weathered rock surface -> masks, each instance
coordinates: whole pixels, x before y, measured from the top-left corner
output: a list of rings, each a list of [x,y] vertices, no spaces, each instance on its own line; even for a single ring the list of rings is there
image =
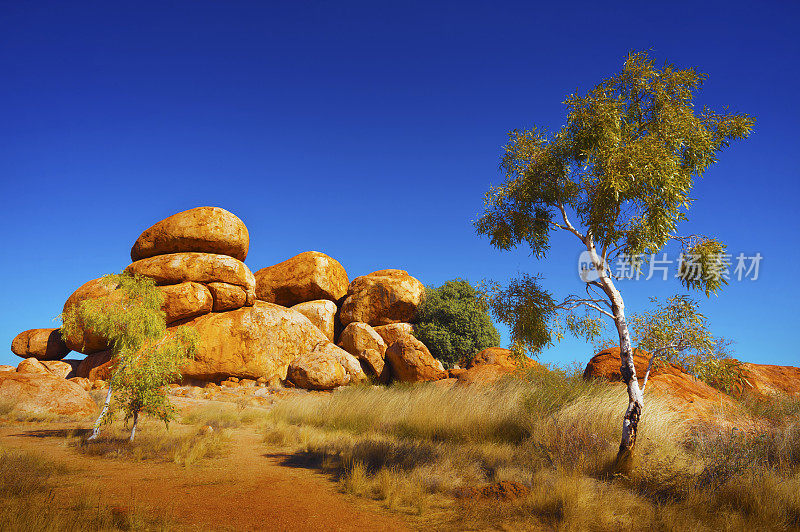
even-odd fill
[[[59,329],[49,328],[41,328],[27,330],[20,333],[14,338],[11,345],[11,349],[13,353],[23,358],[33,357],[39,360],[60,360],[70,352],[70,348],[65,343],[61,336]]]
[[[51,373],[44,364],[40,361],[32,357],[25,359],[18,364],[16,371],[20,373],[30,373],[45,374],[50,375]]]
[[[252,273],[244,263],[227,255],[192,252],[159,255],[139,260],[126,267],[125,272],[132,274],[138,274],[153,278],[158,285],[164,285],[175,284],[190,281],[200,283],[222,282],[239,286],[248,291],[253,291],[255,287],[255,279]]]
[[[288,366],[297,357],[312,352],[317,344],[330,344],[328,338],[303,315],[290,309],[274,304],[257,301],[253,307],[244,307],[234,311],[204,315],[186,323],[197,330],[200,340],[196,357],[181,370],[184,377],[202,380],[220,380],[230,376],[253,379],[278,377],[285,380]]]
[[[346,272],[340,263],[326,254],[314,251],[307,251],[278,264],[260,269],[255,273],[256,281],[256,295],[259,300],[289,307],[303,302],[324,299],[338,302],[347,292],[349,280]]]
[[[366,380],[367,377],[358,359],[349,353],[345,351],[331,342],[327,341],[316,344],[314,352],[323,352],[333,357],[341,364],[348,375],[352,384]]]
[[[211,312],[214,304],[214,300],[209,289],[201,284],[193,282],[186,282],[177,284],[158,287],[164,297],[164,302],[161,309],[165,312],[167,324],[177,321],[194,317]]]
[[[136,241],[131,250],[131,260],[136,261],[158,255],[185,252],[199,252],[226,255],[244,262],[249,248],[249,234],[245,225],[238,217],[223,209],[216,207],[199,207],[178,213],[158,222],[143,232]]]
[[[354,356],[358,356],[360,352],[369,349],[374,349],[383,355],[387,348],[387,344],[374,328],[363,322],[352,322],[343,330],[339,340],[339,346]]]
[[[112,293],[116,290],[117,285],[105,278],[99,278],[87,282],[80,287],[67,299],[62,310],[63,314],[76,311],[79,304],[84,301],[92,299],[105,298],[111,303],[116,296]],[[81,353],[88,354],[105,350],[109,348],[107,339],[88,328],[81,326],[80,322],[78,332],[63,338],[68,348]]]
[[[78,377],[72,377],[67,380],[76,384],[86,391],[92,390],[92,381],[86,378]]]
[[[504,377],[515,373],[515,369],[497,364],[480,364],[467,369],[452,369],[448,372],[451,378],[457,378],[458,384],[467,385],[480,385],[493,383]]]
[[[520,368],[529,368],[546,369],[540,363],[528,357],[524,356],[517,357],[510,349],[495,347],[489,347],[479,352],[469,359],[461,361],[461,368],[468,369],[481,365],[494,364],[512,370]]]
[[[352,322],[364,322],[374,326],[403,322],[413,322],[416,315],[417,308],[425,294],[425,289],[421,282],[402,270],[389,269],[377,271],[364,276],[358,277],[351,282],[347,291],[347,297],[342,306],[339,318],[344,326]]]
[[[298,387],[315,390],[329,390],[347,384],[350,380],[349,376],[335,357],[326,351],[314,351],[300,356],[291,362],[288,368],[287,375],[288,379]]]
[[[207,287],[211,294],[213,299],[213,311],[217,312],[233,310],[246,306],[252,306],[253,302],[253,298],[248,302],[248,293],[244,288],[239,286],[221,282],[209,282]]]
[[[432,381],[449,377],[440,362],[433,358],[426,346],[419,340],[411,336],[405,336],[388,347],[385,354],[385,360],[390,365],[392,378],[399,381],[405,382]]]
[[[388,346],[394,343],[402,337],[408,335],[413,335],[413,325],[409,323],[401,323],[403,322],[374,327],[374,329],[383,339],[387,346]]]
[[[602,379],[611,382],[622,382],[621,370],[620,351],[619,347],[612,347],[601,351],[594,356],[588,363],[583,375],[584,379]],[[634,363],[636,370],[637,379],[641,382],[644,377],[649,361],[649,353],[639,350],[634,350]],[[660,365],[654,364],[651,370],[650,378],[662,373],[679,374],[684,373],[681,369],[672,364],[665,363]]]
[[[795,397],[800,396],[800,368],[789,366],[766,365],[749,363],[742,363],[741,367],[745,381],[745,389],[750,389],[756,392],[764,395],[787,394]]]
[[[334,340],[336,319],[337,307],[335,303],[329,300],[315,300],[296,304],[290,308],[304,315],[316,326],[322,331],[332,343]]]
[[[0,365],[0,372],[8,371],[12,371],[16,372],[17,367],[10,365]]]
[[[385,364],[384,356],[387,346],[382,337],[368,324],[360,322],[352,322],[344,329],[340,337],[339,346],[349,353],[358,358],[366,372],[377,378],[381,382],[386,382],[390,379],[388,368]]]
[[[0,372],[0,401],[12,404],[16,412],[31,414],[40,414],[47,413],[70,416],[77,415],[87,415],[95,412],[95,404],[91,397],[82,387],[75,383],[55,376],[49,373],[6,372]]]
[[[68,375],[72,372],[73,368],[70,364],[60,361],[41,361],[41,364],[44,365],[51,374],[57,377],[66,379]]]

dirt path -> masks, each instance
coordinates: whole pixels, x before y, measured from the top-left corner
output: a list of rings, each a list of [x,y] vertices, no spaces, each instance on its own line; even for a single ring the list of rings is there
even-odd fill
[[[49,424],[33,426],[14,425],[0,426],[0,442],[4,447],[25,450],[43,455],[70,468],[69,474],[53,476],[55,500],[73,501],[83,499],[90,503],[141,509],[162,516],[170,520],[204,529],[249,530],[303,530],[326,531],[373,530],[408,530],[407,526],[395,516],[365,506],[340,494],[326,477],[307,469],[287,466],[280,456],[268,455],[259,435],[253,429],[238,429],[233,433],[230,454],[218,459],[207,459],[196,465],[184,468],[175,464],[152,461],[130,461],[84,456],[67,447],[64,439],[54,434],[60,429],[73,429],[74,425]]]

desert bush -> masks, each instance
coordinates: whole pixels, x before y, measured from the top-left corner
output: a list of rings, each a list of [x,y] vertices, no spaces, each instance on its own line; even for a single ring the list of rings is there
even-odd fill
[[[426,345],[434,357],[440,360],[448,368],[459,362],[462,358],[471,356],[485,348],[499,345],[500,337],[489,315],[487,306],[482,300],[478,291],[464,279],[454,279],[437,288],[433,287],[426,287],[426,297],[418,309],[417,320],[414,327],[414,335]]]

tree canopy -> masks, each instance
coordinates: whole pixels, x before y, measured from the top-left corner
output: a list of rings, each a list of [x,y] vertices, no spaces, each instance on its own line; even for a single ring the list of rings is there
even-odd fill
[[[167,331],[162,307],[163,296],[151,278],[123,273],[103,277],[117,287],[107,296],[83,301],[62,316],[62,328],[67,335],[79,333],[85,327],[110,341],[112,354],[112,371],[109,383],[109,393],[104,408],[97,420],[94,436],[98,434],[100,424],[112,420],[114,410],[122,411],[126,424],[130,418],[134,420],[131,436],[133,441],[139,413],[147,413],[167,423],[175,414],[166,394],[166,386],[180,375],[179,369],[188,357],[193,356],[198,340],[196,331],[186,326]],[[109,411],[111,397],[116,396],[114,408]]]
[[[430,287],[426,288],[426,297],[418,310],[417,321],[414,327],[414,335],[428,347],[434,357],[442,361],[445,366],[451,367],[465,357],[470,357],[482,349],[499,345],[500,337],[488,313],[488,309],[479,292],[468,281],[461,279],[454,279],[446,282],[438,288]]]

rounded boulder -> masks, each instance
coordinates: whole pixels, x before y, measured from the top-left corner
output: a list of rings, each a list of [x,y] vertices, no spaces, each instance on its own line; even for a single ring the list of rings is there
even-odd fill
[[[425,295],[425,289],[423,284],[403,270],[390,269],[377,271],[354,279],[348,287],[347,297],[344,302],[340,314],[340,320],[344,326],[352,322],[363,322],[373,326],[378,326],[402,322],[413,322],[417,312],[418,307]]]
[[[70,348],[66,344],[61,336],[60,330],[52,328],[29,329],[20,333],[14,338],[11,345],[11,349],[13,353],[23,358],[28,358],[32,357],[41,360],[60,360],[70,352]]]
[[[323,299],[336,302],[346,295],[349,281],[346,271],[339,262],[323,253],[309,250],[280,263],[256,271],[256,297],[260,300],[288,307],[304,302]]]
[[[197,252],[226,255],[242,261],[246,258],[249,247],[249,233],[245,225],[237,216],[222,208],[205,206],[191,209],[178,213],[158,222],[143,232],[135,242],[131,250],[131,260],[136,261],[158,255],[186,252]]]

